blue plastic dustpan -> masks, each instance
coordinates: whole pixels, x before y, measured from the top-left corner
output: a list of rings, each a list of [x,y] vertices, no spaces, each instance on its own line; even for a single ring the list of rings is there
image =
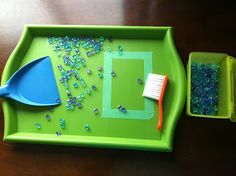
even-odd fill
[[[26,65],[22,67],[14,73],[4,86],[0,87],[0,97],[5,97],[10,98],[25,104],[36,106],[49,106],[61,104],[60,96],[58,90],[51,63],[50,57],[47,56],[33,61]]]

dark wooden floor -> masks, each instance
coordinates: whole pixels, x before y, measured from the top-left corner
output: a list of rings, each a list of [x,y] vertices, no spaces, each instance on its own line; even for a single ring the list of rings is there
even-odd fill
[[[236,175],[236,125],[227,120],[215,120],[192,118],[185,116],[185,108],[176,128],[174,140],[174,151],[171,153],[165,153],[123,150],[55,146],[24,144],[13,144],[0,142],[0,176],[9,175],[65,175],[102,176],[109,175],[113,176],[134,175],[145,175],[149,176],[154,175],[162,175],[166,176],[173,175],[229,175]],[[194,51],[205,51],[224,52],[236,57],[236,17],[235,6],[225,1],[207,0],[148,0],[144,1],[134,0],[108,0],[58,1],[54,0],[48,1],[37,0],[33,1],[21,0],[1,0],[0,7],[0,75],[9,56],[19,40],[24,24],[75,24],[130,25],[166,25],[174,27],[174,35],[177,48],[184,64],[186,65],[189,52]],[[2,109],[0,109],[0,138],[2,138],[4,126]]]

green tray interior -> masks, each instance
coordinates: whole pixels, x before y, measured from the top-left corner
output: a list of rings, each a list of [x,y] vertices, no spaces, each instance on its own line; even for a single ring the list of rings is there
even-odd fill
[[[182,63],[175,49],[173,41],[170,27],[141,27],[97,26],[26,26],[23,33],[22,37],[7,63],[3,74],[2,83],[3,85],[14,72],[22,66],[35,59],[50,55],[61,98],[63,103],[50,112],[47,107],[33,107],[25,105],[9,100],[3,101],[3,105],[5,120],[5,130],[4,137],[6,141],[11,141],[76,145],[138,149],[170,151],[172,148],[172,140],[175,126],[180,113],[183,107],[185,98],[185,75]],[[104,68],[104,53],[109,45],[113,51],[117,51],[118,44],[124,48],[124,52],[152,52],[152,67],[153,73],[168,75],[169,80],[163,103],[164,111],[163,130],[157,131],[156,127],[158,120],[158,110],[156,101],[153,104],[154,112],[153,116],[148,119],[134,119],[102,117],[104,79],[99,79],[97,75],[97,66],[102,65]],[[49,35],[65,36],[66,35],[76,36],[78,33],[84,36],[92,35],[94,37],[102,36],[107,37],[112,36],[114,42],[110,43],[106,40],[104,44],[103,51],[89,58],[86,57],[86,67],[79,70],[79,75],[83,77],[89,87],[94,84],[99,88],[92,95],[88,95],[83,103],[83,108],[70,111],[66,110],[65,106],[67,98],[64,87],[59,81],[60,73],[57,68],[58,64],[62,64],[64,68],[69,69],[69,67],[64,66],[62,56],[58,57],[46,40]],[[117,109],[117,104],[121,104],[126,107],[128,114],[130,110],[144,110],[144,104],[145,98],[142,97],[144,85],[137,84],[137,78],[146,79],[144,76],[144,60],[132,59],[115,59],[112,63],[112,69],[117,73],[117,77],[112,78],[112,89],[111,100],[113,109]],[[81,92],[85,92],[83,88],[74,89],[72,85],[76,81],[73,77],[69,82],[70,89],[75,96]],[[65,118],[66,129],[60,129],[59,118]],[[86,75],[86,68],[92,69],[92,75]],[[99,108],[99,114],[93,114],[93,107]],[[84,128],[85,123],[89,124],[90,130],[86,131]],[[46,114],[51,115],[51,122],[45,119]],[[41,123],[41,129],[34,128],[36,123]],[[59,131],[63,134],[57,137],[55,131]],[[80,49],[82,56],[86,56],[84,50]]]

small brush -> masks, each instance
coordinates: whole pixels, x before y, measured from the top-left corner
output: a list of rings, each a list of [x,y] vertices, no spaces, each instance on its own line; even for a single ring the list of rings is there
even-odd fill
[[[150,98],[156,100],[158,100],[159,112],[159,120],[158,125],[157,127],[159,131],[162,127],[163,112],[162,105],[163,98],[167,83],[168,79],[168,76],[166,76],[155,74],[149,73],[147,79],[144,90],[143,95],[145,97]]]

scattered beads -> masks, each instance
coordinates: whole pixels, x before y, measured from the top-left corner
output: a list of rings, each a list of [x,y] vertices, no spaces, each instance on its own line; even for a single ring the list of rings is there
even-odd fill
[[[40,129],[41,127],[42,126],[38,123],[35,124],[35,125],[37,129]]]
[[[220,69],[219,65],[215,64],[210,64],[192,63],[191,68],[191,112],[195,114],[214,115],[216,115],[218,110],[217,106],[218,102],[218,93],[219,73]]]
[[[60,83],[65,87],[66,93],[68,98],[66,106],[65,106],[67,110],[73,110],[78,103],[83,104],[79,103],[86,97],[84,93],[79,95],[78,98],[73,97],[72,93],[69,89],[69,80],[73,77],[79,81],[72,84],[74,88],[78,88],[80,83],[82,88],[86,88],[87,86],[84,80],[80,76],[78,72],[81,68],[86,67],[86,62],[85,58],[81,57],[82,53],[85,53],[85,56],[90,57],[97,54],[103,50],[103,45],[105,41],[105,37],[101,36],[96,39],[92,36],[84,37],[80,35],[73,37],[68,35],[63,37],[53,36],[48,36],[48,42],[56,53],[58,57],[62,56],[62,60],[66,68],[67,67],[70,69],[64,69],[62,65],[58,64],[58,69],[62,75],[59,79]],[[103,70],[102,66],[98,66],[98,77],[103,79]],[[89,95],[93,92],[90,90],[96,90],[96,86],[94,84],[90,89],[86,89],[86,94]],[[88,75],[91,75],[92,73],[91,69],[88,68],[86,71]],[[61,99],[56,99],[56,103],[61,103]],[[80,47],[86,51],[84,52],[80,52]],[[112,42],[112,38],[109,36],[109,42]],[[111,47],[107,48],[111,51]]]
[[[99,114],[97,113],[99,112],[97,108],[94,108],[93,111],[95,114]]]
[[[143,84],[143,81],[140,79],[138,79],[137,82],[139,84]]]

